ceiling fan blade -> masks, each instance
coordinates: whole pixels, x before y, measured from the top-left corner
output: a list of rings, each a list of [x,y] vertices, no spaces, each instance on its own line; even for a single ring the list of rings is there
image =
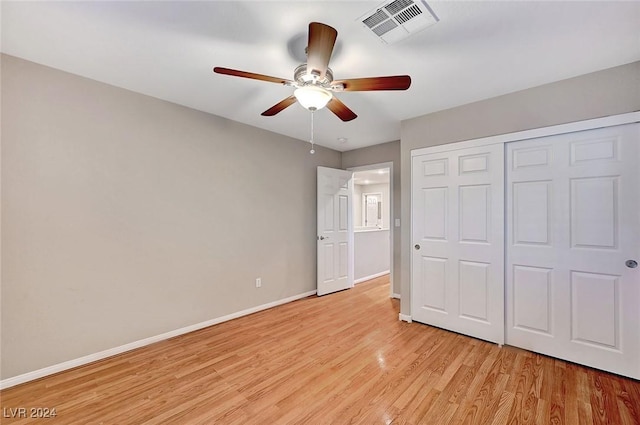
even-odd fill
[[[324,24],[316,22],[310,22],[309,27],[307,54],[307,74],[317,74],[322,80],[325,76],[337,36],[337,31],[333,28]]]
[[[297,101],[295,96],[291,95],[265,111],[260,115],[265,116],[273,116],[277,114]]]
[[[401,75],[397,76],[374,77],[364,78],[338,80],[332,82],[331,85],[341,85],[344,87],[343,91],[365,91],[388,90],[407,90],[411,84],[411,78],[407,75]]]
[[[334,96],[327,104],[327,108],[330,110],[343,121],[350,121],[356,118],[357,116],[353,111],[349,109],[346,105]]]
[[[289,80],[265,75],[237,70],[227,68],[219,67],[215,67],[213,70],[215,73],[246,78],[264,81],[282,84],[285,85],[289,84],[293,84],[293,82]]]

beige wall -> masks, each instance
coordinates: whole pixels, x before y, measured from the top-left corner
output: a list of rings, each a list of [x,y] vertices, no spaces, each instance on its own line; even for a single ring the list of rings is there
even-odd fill
[[[310,155],[306,143],[8,56],[2,56],[2,153],[1,174],[2,218],[1,375],[4,379],[315,289],[316,273],[316,165],[340,168],[341,153],[317,146],[315,155]],[[262,289],[255,288],[256,277],[262,277]]]
[[[640,62],[625,65],[529,89],[403,121],[401,126],[402,207],[401,268],[406,271],[402,277],[401,294],[401,313],[410,315],[410,258],[411,252],[410,217],[410,190],[411,150],[420,148],[496,135],[640,110]]]
[[[400,153],[400,141],[395,141],[387,143],[348,151],[342,153],[342,167],[343,169],[387,162],[393,162],[393,186],[392,190],[393,204],[393,216],[389,226],[394,227],[393,218],[400,218],[401,204],[400,190],[401,186]],[[393,227],[393,282],[394,286],[393,291],[394,294],[401,294],[400,287],[402,276],[400,264],[400,229]]]

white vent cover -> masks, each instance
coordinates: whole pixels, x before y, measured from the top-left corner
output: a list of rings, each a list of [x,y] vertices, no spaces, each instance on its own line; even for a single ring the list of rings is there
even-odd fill
[[[361,23],[384,43],[391,44],[406,38],[438,22],[438,18],[424,0],[392,0],[384,3],[375,9],[358,18]]]

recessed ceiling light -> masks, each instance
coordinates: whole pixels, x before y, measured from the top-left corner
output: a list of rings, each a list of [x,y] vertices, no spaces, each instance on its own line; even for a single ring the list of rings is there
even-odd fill
[[[338,137],[337,140],[339,143],[343,144],[347,142],[348,140],[347,138],[343,137]]]

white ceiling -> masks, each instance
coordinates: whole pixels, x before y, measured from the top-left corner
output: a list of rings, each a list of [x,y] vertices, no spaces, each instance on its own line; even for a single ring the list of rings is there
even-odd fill
[[[400,120],[591,72],[640,60],[640,2],[518,1],[429,1],[440,22],[395,45],[384,45],[355,19],[380,5],[382,1],[209,1],[121,2],[115,1],[55,2],[1,1],[2,52],[299,139],[309,140],[310,113],[295,104],[274,117],[262,117],[260,113],[291,94],[292,88],[270,83],[214,74],[211,68],[221,66],[290,79],[303,54],[309,21],[318,21],[332,26],[338,30],[338,43],[330,64],[336,79],[403,74],[412,75],[412,87],[406,92],[347,92],[336,95],[360,117],[345,124],[324,108],[315,114],[316,143],[342,151],[400,139]],[[337,140],[341,137],[349,139],[345,144]]]

